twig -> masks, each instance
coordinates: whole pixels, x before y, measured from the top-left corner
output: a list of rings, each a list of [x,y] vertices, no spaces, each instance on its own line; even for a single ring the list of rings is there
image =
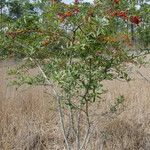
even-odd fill
[[[90,131],[90,126],[91,128],[89,117],[88,103],[88,101],[86,101],[86,114],[87,122],[88,124],[86,133],[82,144],[79,150],[82,150],[85,145],[86,144],[88,139],[89,139]]]
[[[50,87],[51,87],[56,99],[58,103],[58,107],[60,120],[61,125],[62,129],[63,136],[65,141],[67,150],[70,150],[70,146],[67,138],[65,129],[63,116],[61,102],[60,96],[58,94],[55,88],[46,75],[37,61],[34,61],[31,57],[30,59],[31,61],[36,63],[37,66],[41,72],[46,81]]]
[[[65,129],[63,115],[62,110],[61,101],[60,97],[56,91],[56,90],[55,88],[46,75],[39,64],[36,60],[34,60],[30,57],[29,59],[36,64],[36,65],[42,74],[49,86],[51,87],[55,97],[58,103],[58,106],[60,121],[62,129],[62,133],[64,138],[67,150],[70,150],[70,146],[67,138]],[[30,47],[26,46],[27,45],[21,44],[21,43],[14,40],[14,42],[23,47],[27,49],[30,49]]]
[[[81,109],[78,110],[77,123],[77,148],[80,149],[80,127],[81,113]]]

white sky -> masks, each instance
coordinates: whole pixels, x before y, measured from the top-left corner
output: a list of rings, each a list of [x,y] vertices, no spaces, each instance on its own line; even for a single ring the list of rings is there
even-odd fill
[[[70,3],[74,2],[74,0],[62,0],[62,2],[69,4]],[[94,0],[82,0],[82,2],[88,2],[92,3]]]
[[[74,2],[74,0],[62,0],[63,2],[68,4]],[[81,0],[84,2],[88,2],[92,3],[94,0]],[[149,4],[150,4],[150,1],[145,2]]]

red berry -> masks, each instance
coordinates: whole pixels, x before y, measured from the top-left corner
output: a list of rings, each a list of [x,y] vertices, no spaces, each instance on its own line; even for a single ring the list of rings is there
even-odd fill
[[[77,14],[81,11],[80,10],[79,8],[74,8],[73,12],[75,13],[73,14]]]
[[[79,4],[79,0],[74,0],[75,5],[76,4]]]
[[[70,11],[69,11],[65,13],[65,16],[68,17],[72,16],[74,14]]]
[[[117,13],[117,16],[123,18],[124,19],[128,19],[127,12],[128,11],[121,11]]]
[[[65,21],[63,20],[67,17],[62,13],[58,13],[57,15],[60,20],[63,21]]]
[[[141,23],[141,18],[138,16],[131,16],[130,19],[131,22],[137,25],[139,25],[140,21]]]
[[[110,14],[113,18],[114,16],[123,18],[124,20],[128,19],[128,18],[127,14],[128,10],[124,11],[118,11],[110,12]]]
[[[114,0],[115,5],[116,4],[119,4],[120,0]]]

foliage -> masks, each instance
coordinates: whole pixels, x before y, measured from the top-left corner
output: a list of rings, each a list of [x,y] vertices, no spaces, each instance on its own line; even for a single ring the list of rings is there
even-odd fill
[[[50,5],[50,1],[45,1],[43,4],[35,3],[36,8],[39,8],[42,13],[34,13],[33,5],[25,3],[22,7],[24,7],[26,11],[20,12],[20,5],[17,5],[17,9],[10,9],[13,14],[17,13],[17,20],[13,21],[6,25],[7,29],[2,28],[3,36],[1,40],[2,45],[1,56],[25,58],[25,64],[17,68],[17,71],[10,71],[11,74],[15,74],[19,79],[13,82],[19,85],[26,84],[47,84],[52,87],[58,104],[60,120],[67,150],[71,149],[71,144],[67,136],[67,130],[63,118],[63,108],[68,110],[69,114],[69,121],[73,135],[77,142],[76,142],[78,150],[83,149],[87,142],[91,131],[90,113],[89,109],[90,105],[100,98],[100,97],[103,92],[102,85],[102,81],[107,80],[111,80],[119,77],[128,80],[128,76],[126,70],[128,63],[137,63],[138,57],[142,54],[140,50],[135,50],[131,48],[132,42],[130,38],[132,32],[126,33],[128,25],[131,24],[137,27],[142,23],[143,23],[141,18],[135,10],[134,3],[129,4],[125,1],[113,0],[115,1],[106,0],[105,2],[97,1],[93,4],[85,3],[81,3],[78,1],[68,5],[61,2],[57,2]],[[80,131],[82,122],[80,120],[83,114],[87,126],[85,134],[84,136]],[[39,69],[40,73],[33,77],[26,74],[30,68],[35,68]],[[120,97],[110,111],[115,112],[119,104],[123,102],[124,98]],[[54,88],[54,84],[58,86],[59,92]],[[31,10],[32,12],[26,10]]]

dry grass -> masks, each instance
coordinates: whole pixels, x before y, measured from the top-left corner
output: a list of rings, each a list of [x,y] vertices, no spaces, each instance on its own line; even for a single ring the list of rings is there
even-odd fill
[[[133,74],[134,80],[128,83],[119,81],[118,80],[112,81],[105,81],[104,84],[105,89],[108,89],[108,93],[104,94],[103,99],[96,103],[92,108],[92,112],[91,117],[93,121],[96,125],[95,129],[92,134],[89,143],[89,147],[86,149],[93,150],[150,150],[150,82],[146,81],[140,74],[134,71],[138,68],[134,68]],[[41,86],[35,87],[23,87],[18,90],[14,89],[16,88],[7,86],[8,82],[8,77],[6,73],[7,68],[15,65],[12,61],[8,62],[0,62],[0,150],[64,150],[63,141],[59,129],[59,125],[57,116],[57,112],[55,108],[55,102],[52,96],[45,93],[45,87]],[[110,106],[114,103],[115,98],[120,95],[124,95],[125,101],[122,106],[121,105],[116,113],[109,113]],[[150,68],[144,68],[138,69],[146,78],[150,80]]]

